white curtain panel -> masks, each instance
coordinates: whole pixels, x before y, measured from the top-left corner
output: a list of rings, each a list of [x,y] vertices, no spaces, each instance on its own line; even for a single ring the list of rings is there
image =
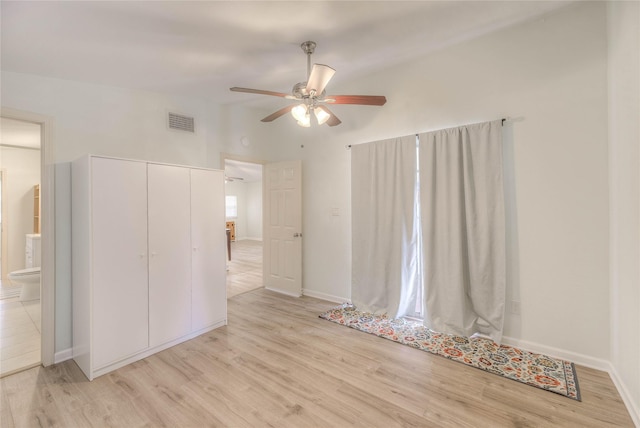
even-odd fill
[[[423,254],[423,275],[425,298],[425,326],[438,332],[468,336],[479,333],[500,343],[502,336],[505,299],[505,227],[501,120],[483,123],[421,134],[419,148],[421,215]]]
[[[385,313],[394,318],[403,316],[409,312],[418,287],[416,246],[417,239],[414,202],[416,197],[416,135],[352,146],[351,152],[352,192],[352,302],[359,310],[379,314]]]

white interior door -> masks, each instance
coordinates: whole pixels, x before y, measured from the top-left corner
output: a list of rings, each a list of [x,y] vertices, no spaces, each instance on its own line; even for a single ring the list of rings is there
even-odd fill
[[[151,347],[161,344],[188,334],[191,330],[191,241],[190,218],[190,169],[164,165],[148,164],[149,256],[149,342]]]
[[[302,198],[301,179],[301,160],[265,164],[264,175],[264,254],[264,278],[265,288],[286,294],[296,296],[302,296],[302,221],[301,202]]]
[[[225,221],[224,188],[224,176],[223,171],[218,171],[191,169],[191,231],[192,253],[192,330],[196,331],[207,327],[226,318],[226,244]]]

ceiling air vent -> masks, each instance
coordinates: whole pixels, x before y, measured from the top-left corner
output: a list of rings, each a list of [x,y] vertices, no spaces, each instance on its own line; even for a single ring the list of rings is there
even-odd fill
[[[193,133],[195,132],[194,118],[187,116],[169,112],[168,115],[168,124],[170,129],[185,131]]]

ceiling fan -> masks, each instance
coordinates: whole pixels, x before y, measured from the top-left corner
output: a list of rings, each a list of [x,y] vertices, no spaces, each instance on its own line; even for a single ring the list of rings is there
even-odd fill
[[[224,174],[225,182],[243,181],[244,181],[244,178],[242,177],[238,177],[228,176],[226,173]]]
[[[298,83],[293,86],[292,94],[239,87],[231,87],[230,91],[276,96],[298,101],[298,103],[287,106],[262,119],[261,122],[270,122],[290,112],[302,127],[310,127],[312,115],[320,125],[326,123],[330,126],[340,125],[341,121],[329,109],[325,104],[348,104],[382,106],[386,103],[386,98],[382,96],[358,95],[326,95],[325,87],[335,73],[334,69],[326,65],[320,64],[311,64],[311,57],[317,44],[312,41],[306,41],[300,45],[307,56],[307,81]]]

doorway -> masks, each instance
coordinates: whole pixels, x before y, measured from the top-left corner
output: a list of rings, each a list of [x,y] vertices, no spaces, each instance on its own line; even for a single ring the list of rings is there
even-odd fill
[[[262,163],[224,157],[225,185],[226,219],[230,242],[227,263],[227,294],[228,298],[251,291],[264,286],[263,277],[262,203]]]
[[[1,191],[0,200],[2,215],[0,233],[2,238],[0,288],[0,318],[2,325],[0,331],[0,376],[5,376],[41,364],[41,311],[40,288],[41,244],[40,225],[41,143],[42,128],[41,124],[1,117],[0,135]]]

